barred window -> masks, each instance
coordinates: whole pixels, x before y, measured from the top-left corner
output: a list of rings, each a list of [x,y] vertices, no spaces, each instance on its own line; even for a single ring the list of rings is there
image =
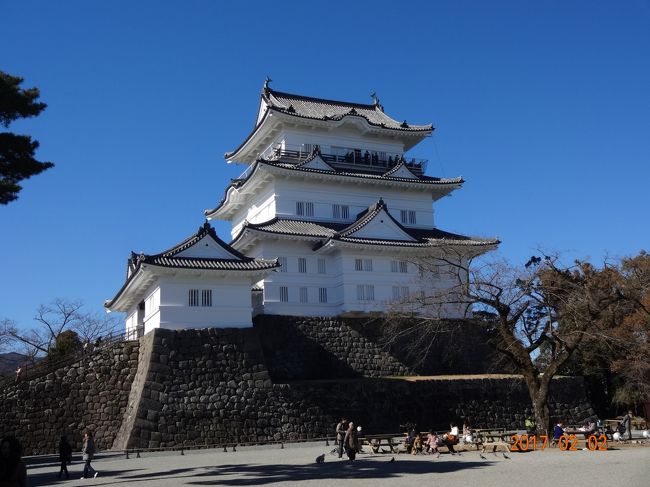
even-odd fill
[[[375,300],[374,289],[374,285],[365,285],[365,299],[368,301],[373,301]]]
[[[286,286],[280,286],[279,290],[280,292],[280,302],[288,302],[288,287]]]
[[[318,261],[318,273],[321,274],[326,274],[326,260],[323,258],[319,258]]]
[[[212,290],[210,289],[204,290],[206,289],[202,290],[202,306],[207,307],[211,307],[212,305]]]
[[[365,289],[364,285],[357,285],[357,300],[361,301],[365,300]]]
[[[373,263],[372,259],[355,259],[355,270],[358,271],[365,271],[369,272],[373,270]]]
[[[399,287],[401,286],[392,286],[392,291],[393,299],[396,300],[405,299],[409,297],[410,293],[409,287],[405,286]]]
[[[332,214],[334,219],[343,220],[348,220],[349,218],[349,206],[347,205],[333,204],[332,207]]]
[[[296,214],[299,216],[314,216],[314,206],[313,202],[308,202],[296,201]]]
[[[192,307],[199,306],[199,290],[197,289],[190,289],[189,292],[189,306]]]
[[[416,224],[416,212],[413,210],[400,210],[400,217],[401,223],[408,224]]]
[[[279,272],[287,272],[287,257],[278,257],[278,262],[280,265]]]
[[[360,301],[374,301],[375,298],[374,293],[374,285],[357,285],[357,299]]]
[[[319,302],[322,303],[326,303],[328,302],[327,297],[327,288],[319,288]]]
[[[307,303],[308,301],[308,288],[306,287],[300,287],[299,295],[299,299],[301,303]]]
[[[400,290],[399,286],[392,286],[392,295],[394,300],[399,300],[400,298]]]
[[[306,258],[298,258],[298,272],[301,273],[306,273],[307,271],[307,263]]]
[[[406,273],[408,272],[408,262],[406,261],[391,261],[391,272],[395,272]]]

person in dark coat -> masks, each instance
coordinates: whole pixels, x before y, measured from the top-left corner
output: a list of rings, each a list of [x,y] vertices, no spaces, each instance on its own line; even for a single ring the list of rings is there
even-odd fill
[[[67,442],[67,438],[64,434],[61,438],[59,445],[59,457],[61,465],[59,474],[57,478],[61,478],[62,474],[65,473],[66,479],[69,479],[69,474],[67,468],[67,464],[71,461],[72,453],[72,449],[71,445]]]
[[[341,418],[341,421],[337,424],[336,429],[336,437],[338,452],[338,458],[342,458],[344,449],[344,441],[346,433],[347,426],[347,422],[346,418]]]
[[[354,461],[358,450],[358,435],[357,430],[353,422],[350,422],[344,438],[344,444],[346,451],[348,457],[350,461]]]
[[[83,456],[82,457],[85,463],[82,479],[93,477],[97,477],[98,473],[91,465],[91,462],[94,456],[95,450],[94,442],[91,431],[86,431],[84,435],[84,441],[82,451]]]
[[[22,448],[18,440],[12,436],[6,436],[0,442],[0,486],[5,487],[26,487],[26,466],[22,459]]]

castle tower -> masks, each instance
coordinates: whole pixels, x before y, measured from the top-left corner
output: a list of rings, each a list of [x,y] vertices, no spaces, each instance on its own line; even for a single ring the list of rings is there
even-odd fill
[[[254,307],[256,313],[304,316],[354,316],[387,311],[396,302],[417,294],[427,294],[453,286],[453,277],[441,269],[437,276],[422,276],[417,264],[422,258],[459,256],[466,258],[497,248],[498,240],[474,238],[445,232],[435,227],[432,203],[462,186],[462,178],[447,179],[425,175],[426,161],[406,154],[433,131],[432,125],[417,125],[401,122],[387,115],[375,94],[373,105],[321,99],[280,92],[269,88],[267,79],[262,92],[255,127],[237,149],[224,155],[227,162],[247,165],[245,172],[230,183],[221,202],[215,208],[204,211],[207,218],[232,222],[232,248],[257,259],[279,259],[280,270],[268,274],[256,284],[262,291]],[[447,317],[461,317],[461,307],[447,306],[442,313]]]

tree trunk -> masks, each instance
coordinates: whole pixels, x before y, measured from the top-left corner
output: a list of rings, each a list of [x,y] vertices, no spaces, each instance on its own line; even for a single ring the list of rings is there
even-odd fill
[[[548,401],[548,395],[539,390],[534,393],[530,391],[537,427],[538,435],[547,435],[550,439],[552,436],[552,427],[550,423],[550,413]]]

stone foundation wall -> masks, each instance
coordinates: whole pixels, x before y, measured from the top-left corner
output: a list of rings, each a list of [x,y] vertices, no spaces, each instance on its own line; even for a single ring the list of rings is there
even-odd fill
[[[397,376],[411,375],[412,371],[384,349],[377,342],[370,339],[351,326],[349,322],[334,318],[315,318],[267,315],[255,317],[254,326],[259,334],[263,352],[271,376],[277,381],[292,380]]]
[[[422,331],[398,336],[399,325],[379,319],[367,319],[313,318],[286,316],[260,315],[254,319],[254,327],[258,331],[267,365],[272,378],[276,381],[416,375],[479,374],[510,371],[502,364],[498,364],[494,351],[489,347],[487,334],[480,324],[467,321],[438,321],[428,329],[433,333],[427,337]]]
[[[90,357],[36,379],[21,381],[0,390],[0,435],[14,434],[22,443],[26,454],[55,453],[61,434],[66,434],[76,450],[81,448],[83,430],[90,429],[94,432],[96,444],[99,449],[110,449],[123,418],[137,365],[139,346],[137,342],[124,342],[110,348],[98,350]]]
[[[331,436],[338,418],[342,415],[362,424],[366,433],[398,432],[401,424],[416,423],[422,428],[446,429],[449,423],[469,417],[475,427],[521,428],[531,405],[523,381],[518,378],[459,378],[452,380],[421,378],[416,381],[398,378],[365,377],[361,375],[404,374],[408,370],[361,332],[335,322],[319,329],[317,321],[305,320],[288,324],[274,336],[270,324],[247,329],[155,330],[134,343],[129,342],[96,352],[92,357],[40,378],[15,384],[0,391],[0,434],[15,434],[24,444],[26,453],[54,453],[60,434],[67,434],[78,450],[83,429],[93,429],[98,449],[147,448],[232,443]],[[581,378],[559,378],[552,386],[552,414],[570,423],[579,423],[592,413]],[[275,356],[272,349],[296,326],[304,330]],[[303,375],[311,380],[286,380]],[[269,369],[281,378],[272,381]],[[317,371],[320,363],[325,371]],[[313,380],[325,376],[327,380]]]
[[[417,424],[421,430],[446,430],[451,422],[461,423],[467,417],[474,428],[495,428],[524,429],[524,418],[533,411],[524,381],[520,378],[477,378],[473,379],[437,379],[413,381],[398,379],[368,379],[355,381],[309,382],[292,383],[290,386],[294,394],[310,398],[332,417],[344,416],[358,424],[362,424],[366,433],[400,432],[400,426],[409,423]],[[586,398],[582,378],[558,378],[553,381],[551,397],[551,414],[553,420],[561,419],[570,424],[580,424],[594,412]]]
[[[329,431],[333,418],[327,416],[310,398],[294,395],[288,385],[273,385],[264,362],[256,330],[252,329],[218,329],[174,331],[157,329],[142,339],[139,373],[144,375],[136,380],[141,390],[137,392],[135,383],[131,398],[136,404],[129,404],[128,411],[135,411],[135,417],[124,417],[134,425],[119,436],[115,444],[116,449],[141,447],[150,448],[230,442],[257,441],[285,438],[305,438]],[[148,340],[151,346],[143,344]]]
[[[256,329],[157,331],[142,339],[139,371],[147,375],[135,380],[131,395],[138,403],[129,405],[129,411],[138,411],[134,418],[124,418],[133,424],[122,443],[116,442],[115,448],[147,448],[230,443],[331,436],[338,417],[344,416],[362,424],[366,433],[398,432],[401,424],[412,422],[423,428],[446,429],[450,422],[469,417],[475,427],[490,428],[499,427],[522,428],[525,415],[529,412],[530,404],[523,380],[519,378],[435,380],[418,380],[371,378],[296,381],[280,384],[271,382],[261,351]],[[553,414],[570,423],[580,422],[593,412],[585,398],[581,378],[557,379],[553,386]],[[143,389],[136,393],[138,383]],[[151,348],[143,341],[150,340]]]

